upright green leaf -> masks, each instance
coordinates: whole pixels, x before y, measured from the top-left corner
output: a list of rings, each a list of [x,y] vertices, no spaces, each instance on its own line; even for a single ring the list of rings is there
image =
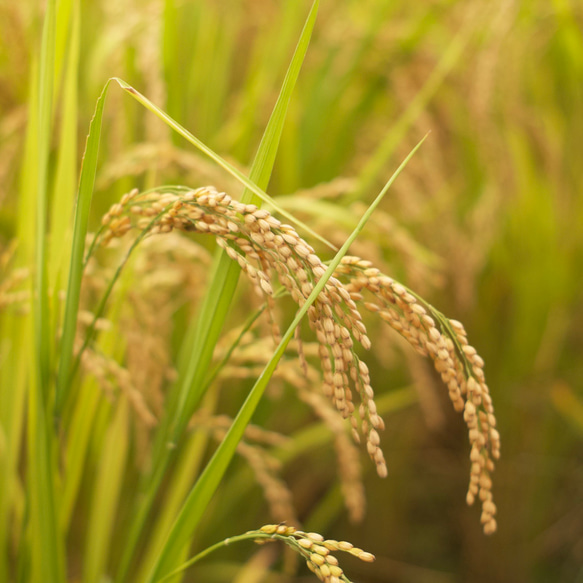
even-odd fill
[[[0,387],[9,387],[10,390],[0,390],[0,422],[6,441],[6,448],[0,460],[0,549],[0,581],[8,579],[8,555],[6,542],[12,535],[8,516],[14,504],[14,487],[17,482],[19,457],[24,436],[22,429],[26,421],[26,404],[29,386],[32,382],[31,373],[34,363],[34,324],[31,313],[23,317],[16,315],[3,319],[2,325],[3,348],[11,346],[11,352],[3,355],[2,362],[10,362],[10,366],[0,366]],[[18,267],[29,266],[34,263],[35,224],[30,219],[30,209],[35,207],[35,192],[38,182],[38,145],[39,87],[38,60],[34,57],[31,66],[28,115],[24,151],[19,184],[19,208],[16,231],[19,244],[15,261]]]
[[[32,558],[32,578],[38,580],[43,579],[52,583],[58,583],[65,580],[64,544],[58,526],[55,499],[55,484],[58,468],[53,447],[53,432],[49,422],[52,399],[50,392],[50,346],[46,251],[46,231],[49,157],[51,138],[55,40],[55,0],[48,0],[43,29],[39,71],[38,124],[38,174],[36,210],[35,261],[35,271],[33,291],[33,315],[35,334],[35,363],[29,395],[28,423],[29,471],[28,480],[30,512],[30,535]]]
[[[118,580],[123,581],[129,568],[129,562],[150,508],[172,454],[167,444],[176,440],[184,429],[189,418],[204,394],[206,376],[212,356],[235,292],[240,269],[221,249],[216,258],[213,276],[201,309],[195,332],[189,335],[193,340],[187,370],[176,386],[178,391],[171,399],[172,404],[160,429],[153,461],[154,468],[148,484],[146,493],[130,532]],[[134,97],[238,179],[247,187],[241,201],[256,204],[261,200],[269,201],[279,212],[279,208],[262,190],[269,182],[290,99],[305,56],[317,15],[319,0],[313,4],[286,75],[277,101],[269,121],[248,178],[222,159],[190,133],[129,86],[119,80],[120,85],[132,93]],[[284,211],[283,215],[298,223],[293,217]],[[304,227],[308,231],[316,235],[311,229]]]
[[[203,395],[205,385],[204,381],[213,352],[231,303],[240,271],[239,267],[221,249],[214,275],[201,309],[202,320],[197,323],[196,335],[188,369],[183,379],[179,379],[180,397],[172,438],[176,439],[181,433]],[[303,30],[274,109],[260,144],[250,172],[250,181],[263,189],[267,186],[272,172],[289,102],[305,56],[317,14],[319,0],[315,0]],[[241,198],[241,202],[259,204],[261,200],[255,190],[247,186]]]
[[[80,297],[81,284],[83,273],[83,260],[90,208],[95,179],[100,139],[103,110],[110,81],[108,81],[98,99],[90,127],[83,159],[76,207],[72,247],[62,337],[60,348],[60,357],[57,384],[57,390],[55,408],[55,416],[59,415],[69,393],[71,381],[70,375],[73,358],[73,351]]]
[[[50,213],[50,254],[48,264],[48,284],[54,300],[58,300],[58,294],[62,286],[66,284],[65,279],[71,245],[71,220],[73,216],[78,180],[77,158],[78,152],[77,128],[78,120],[78,88],[80,45],[80,12],[77,0],[73,2],[69,1],[68,5],[59,8],[65,10],[65,16],[70,17],[66,30],[71,32],[58,43],[68,47],[65,66],[59,137],[60,138],[54,187]]]
[[[317,283],[282,338],[277,348],[243,404],[230,429],[194,486],[184,504],[153,570],[148,579],[148,583],[155,583],[168,574],[178,566],[180,556],[195,530],[206,508],[224,475],[239,442],[286,348],[302,319],[323,289],[356,238],[396,178],[426,138],[425,136],[411,152],[395,172],[363,216],[355,229],[345,242],[332,261],[324,274]]]

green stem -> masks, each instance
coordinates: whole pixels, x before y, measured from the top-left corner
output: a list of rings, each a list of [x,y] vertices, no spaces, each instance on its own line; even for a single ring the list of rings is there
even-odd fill
[[[268,535],[259,531],[250,531],[250,532],[225,539],[213,545],[202,551],[184,563],[179,567],[170,573],[159,579],[158,579],[156,583],[162,583],[171,579],[199,561],[219,549],[228,546],[233,543],[236,543],[248,540],[256,540],[259,538],[272,538],[272,535]]]

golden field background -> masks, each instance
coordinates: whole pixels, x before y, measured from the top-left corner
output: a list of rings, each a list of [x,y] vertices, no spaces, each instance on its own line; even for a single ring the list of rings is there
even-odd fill
[[[481,533],[478,509],[465,507],[469,450],[461,419],[451,410],[447,395],[431,368],[393,334],[368,319],[373,347],[368,362],[378,399],[387,399],[383,445],[390,475],[378,480],[368,460],[363,460],[368,512],[359,524],[348,520],[335,474],[336,460],[332,445],[321,432],[308,433],[317,420],[284,381],[275,384],[253,421],[261,426],[307,440],[281,467],[302,524],[331,538],[351,541],[377,556],[375,564],[346,563],[355,582],[583,582],[583,311],[582,307],[583,223],[583,5],[573,0],[492,2],[348,0],[322,3],[311,42],[291,103],[268,192],[286,209],[336,244],[342,243],[392,171],[426,132],[432,133],[398,179],[353,250],[421,294],[447,316],[462,321],[484,361],[502,440],[502,457],[493,478],[498,510],[498,533],[488,538]],[[114,1],[62,0],[58,5],[49,175],[49,220],[55,233],[69,229],[85,138],[97,98],[109,77],[121,77],[238,168],[249,169],[310,6],[309,2],[180,0]],[[237,198],[243,188],[115,87],[107,99],[90,229],[125,192],[164,184],[213,185]],[[20,237],[34,212],[24,201],[33,169],[30,98],[38,70],[43,8],[38,2],[0,3],[0,242],[4,250]],[[104,350],[120,350],[106,339],[132,327],[126,321],[150,310],[161,319],[144,323],[127,342],[140,342],[139,329],[164,338],[163,367],[176,363],[188,318],[195,313],[209,265],[192,269],[187,289],[139,297],[138,311],[122,312],[158,261],[153,254],[125,278],[116,302],[123,314],[107,313],[113,327],[103,334]],[[198,550],[224,538],[271,522],[267,506],[244,461],[236,459],[193,541]],[[71,581],[110,581],[83,572],[102,448],[118,402],[115,388],[96,399],[97,415],[66,539]],[[184,581],[315,581],[303,567],[293,576],[275,559],[272,575],[254,575],[251,566],[257,549],[245,545],[220,551],[186,573]],[[3,563],[14,574],[26,559],[19,550],[27,534],[15,527],[26,512],[26,471],[15,462],[1,491]],[[26,439],[25,418],[8,433],[9,371],[14,363],[9,324],[3,324],[0,362],[2,378],[0,454],[6,462],[11,438],[19,451]],[[106,572],[114,572],[124,544],[124,523],[137,478],[131,468],[120,488],[102,563]],[[247,361],[220,380],[219,410],[233,416],[252,382],[241,369],[256,370]],[[148,454],[149,434],[137,414],[127,416],[127,465],[134,469]],[[258,303],[242,282],[227,323],[233,330]],[[131,368],[148,367],[129,351],[121,359]],[[287,322],[292,307],[284,302],[280,317]],[[17,241],[16,262],[28,242]],[[201,238],[202,254],[213,244]]]

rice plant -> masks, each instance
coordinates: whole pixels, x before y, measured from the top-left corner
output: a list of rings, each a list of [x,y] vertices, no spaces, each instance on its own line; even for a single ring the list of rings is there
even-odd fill
[[[517,536],[549,523],[552,479],[527,481],[529,497],[518,496],[514,476],[520,471],[520,443],[547,438],[525,422],[517,433],[511,389],[544,386],[552,387],[534,418],[581,429],[572,336],[566,313],[577,292],[568,264],[577,256],[577,216],[574,144],[581,125],[579,13],[566,3],[554,3],[552,35],[539,27],[545,8],[512,2],[432,4],[422,18],[405,4],[371,0],[341,3],[204,2],[49,2],[42,10],[24,3],[1,7],[0,97],[6,112],[0,122],[0,581],[286,581],[318,578],[325,581],[495,580],[499,569],[519,579],[535,573],[540,580],[561,561],[551,554],[531,563],[512,548]],[[536,31],[541,67],[561,87],[560,101],[534,69],[517,70],[530,31]],[[564,564],[565,581],[577,568],[576,549],[549,536]],[[526,89],[542,127],[521,115]],[[523,249],[525,259],[519,267],[509,249]],[[562,207],[548,195],[562,184]],[[564,452],[579,442],[562,435]],[[505,50],[517,57],[501,68]],[[500,461],[500,422],[506,453]]]

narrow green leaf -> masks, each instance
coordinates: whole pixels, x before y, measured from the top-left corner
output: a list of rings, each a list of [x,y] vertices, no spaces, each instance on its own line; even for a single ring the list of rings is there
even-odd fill
[[[55,415],[59,416],[66,401],[71,385],[71,366],[73,359],[73,349],[79,305],[81,285],[83,273],[83,260],[90,208],[95,179],[100,139],[103,111],[106,95],[111,81],[107,81],[97,102],[94,115],[91,122],[83,159],[76,207],[70,267],[62,335],[55,407]]]
[[[79,8],[78,4],[80,0],[58,0],[56,7],[55,50],[55,56],[54,77],[57,81],[62,78],[63,70],[67,67],[71,57],[71,53],[74,48],[71,42],[72,27],[75,16],[73,14]],[[66,116],[69,116],[69,111],[64,109]],[[58,91],[58,87],[56,87],[55,95]]]
[[[426,135],[408,155],[364,214],[357,226],[338,252],[304,304],[298,311],[269,362],[251,390],[227,434],[192,489],[177,519],[162,551],[157,560],[156,566],[148,578],[148,583],[153,583],[169,574],[178,564],[177,560],[193,534],[206,508],[224,475],[239,442],[288,344],[292,338],[298,325],[316,299],[358,235],[396,178],[427,137]]]
[[[266,187],[270,179],[280,141],[291,96],[297,80],[306,54],[317,15],[320,0],[316,0],[313,4],[302,32],[271,117],[261,141],[250,174],[250,179],[252,183]],[[266,202],[272,203],[246,184],[246,189],[243,194],[242,201],[247,203],[247,197],[250,197],[250,201],[256,203],[260,202],[251,195],[254,194]],[[278,205],[274,208],[281,214],[287,218],[297,220]],[[313,233],[311,229],[307,232]]]
[[[54,187],[54,192],[51,203],[50,230],[50,255],[48,265],[48,282],[54,302],[58,302],[58,294],[62,286],[66,285],[66,271],[70,259],[69,255],[71,247],[71,221],[77,187],[78,175],[77,163],[78,147],[77,133],[78,113],[78,82],[80,47],[80,12],[77,0],[72,4],[70,0],[58,8],[72,21],[67,23],[66,30],[70,30],[70,34],[58,44],[65,44],[68,48],[63,86],[62,111],[59,134],[60,138]],[[53,328],[57,325],[54,321]]]
[[[59,522],[64,533],[68,532],[73,512],[86,463],[89,458],[88,449],[94,423],[102,393],[94,378],[88,377],[81,384],[67,428],[67,441],[65,453],[65,460],[64,475],[62,484]]]
[[[205,387],[204,378],[225,319],[231,304],[240,271],[239,267],[221,250],[215,274],[201,310],[204,320],[198,322],[193,354],[188,371],[181,385],[181,394],[178,406],[178,417],[173,436],[174,440],[179,436],[203,395]],[[308,46],[317,15],[319,0],[315,0],[312,6],[287,73],[279,96],[261,142],[250,173],[251,185],[257,184],[266,188],[270,178],[283,128],[286,113]],[[248,186],[241,197],[243,202],[260,202],[254,195],[259,196],[255,189]]]
[[[206,453],[210,437],[204,428],[185,435],[176,464],[176,469],[172,476],[172,480],[165,491],[164,499],[157,513],[156,523],[152,528],[149,543],[143,556],[138,573],[137,580],[144,581],[153,567],[156,558],[156,554],[163,545],[182,504],[199,473]],[[210,414],[214,413],[218,396],[216,391],[207,393],[201,406]]]
[[[103,390],[92,376],[84,375],[75,396],[63,417],[63,422],[67,429],[67,442],[63,462],[63,479],[61,483],[60,522],[64,533],[68,535],[72,516],[81,488],[83,477],[92,457],[91,452],[92,444],[100,443],[98,436],[106,431],[105,425],[110,419],[101,420],[105,416],[99,412],[109,405],[103,405]],[[104,333],[97,338],[94,349],[97,353],[108,356],[117,362],[123,362],[125,353],[125,343],[121,342],[118,335]],[[120,322],[127,298],[127,291],[134,278],[134,273],[127,270],[119,284],[120,288],[104,317],[113,322]]]
[[[53,447],[53,434],[49,424],[50,398],[50,354],[49,313],[46,256],[46,230],[48,187],[48,172],[52,119],[52,102],[55,53],[55,0],[48,0],[46,8],[40,56],[38,106],[38,169],[35,250],[35,271],[33,295],[33,315],[35,334],[36,363],[31,372],[32,380],[28,403],[29,473],[27,477],[30,496],[30,534],[32,557],[32,579],[43,579],[53,583],[58,583],[65,580],[64,544],[58,527],[55,499],[55,483],[58,473]]]
[[[14,540],[14,524],[18,524],[18,518],[12,514],[17,504],[17,485],[19,478],[19,463],[23,440],[25,436],[23,429],[26,419],[26,408],[27,386],[29,382],[29,365],[28,357],[32,340],[32,323],[29,315],[17,316],[4,314],[0,328],[0,334],[3,339],[1,343],[0,361],[11,365],[0,366],[0,386],[10,390],[0,390],[0,566],[0,581],[9,581],[8,565],[9,555],[5,551],[8,540]],[[10,338],[11,342],[6,342],[5,338]]]
[[[36,207],[35,268],[33,311],[34,315],[38,373],[44,402],[47,398],[50,361],[49,319],[46,253],[46,226],[47,214],[49,154],[51,141],[53,80],[55,43],[55,0],[50,0],[47,5],[43,30],[39,72],[38,129],[38,157],[37,194]]]
[[[126,91],[140,103],[162,120],[170,127],[214,161],[242,184],[259,199],[270,203],[278,213],[313,237],[319,240],[334,251],[336,247],[308,226],[283,209],[257,184],[250,178],[246,177],[243,173],[216,153],[195,136],[128,83],[118,77],[110,80],[116,81],[122,89]],[[279,116],[273,117],[275,124],[279,122]],[[269,160],[259,160],[261,165],[266,164]]]
[[[10,366],[0,367],[0,386],[11,388],[0,392],[0,422],[5,433],[7,442],[7,450],[0,466],[0,550],[0,581],[8,580],[8,556],[5,543],[14,533],[7,515],[13,509],[15,485],[19,471],[18,465],[23,439],[27,438],[21,427],[26,426],[28,388],[32,382],[30,371],[33,369],[35,357],[34,334],[34,324],[31,312],[24,317],[16,316],[3,319],[2,337],[5,349],[5,338],[11,339],[9,344],[14,351],[4,355],[3,362],[9,362]],[[38,122],[39,110],[38,104],[39,94],[38,56],[34,55],[31,64],[28,113],[23,159],[20,173],[17,222],[17,235],[18,245],[15,261],[16,267],[31,266],[34,262],[35,224],[30,219],[31,209],[35,208],[36,189],[38,182],[38,148],[39,126]],[[14,335],[9,328],[13,325],[18,332]],[[19,553],[21,558],[25,553],[23,548]]]

